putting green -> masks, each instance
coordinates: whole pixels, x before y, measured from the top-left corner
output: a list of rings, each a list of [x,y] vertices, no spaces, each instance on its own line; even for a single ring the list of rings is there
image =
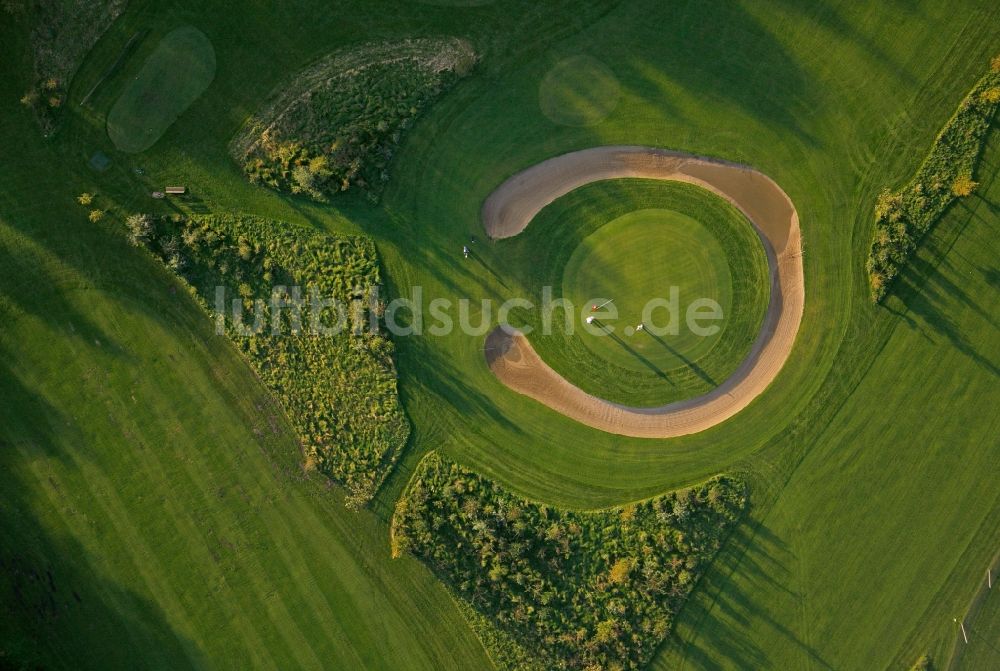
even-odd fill
[[[720,244],[708,229],[692,217],[668,209],[644,209],[618,217],[583,240],[566,265],[563,276],[563,295],[578,306],[598,305],[612,298],[613,303],[597,312],[592,329],[581,329],[577,336],[592,354],[607,362],[635,372],[656,373],[687,366],[705,357],[724,335],[727,314],[731,316],[733,290],[727,255]],[[694,300],[711,300],[721,307],[722,320],[696,322],[695,327],[712,327],[713,335],[698,334],[686,324],[686,309]],[[665,329],[673,319],[677,332],[653,334],[658,327]],[[646,319],[646,330],[633,328]],[[609,309],[618,319],[602,317]]]
[[[574,332],[568,335],[561,329],[563,313],[556,309],[548,336],[539,317],[518,314],[513,323],[532,327],[529,339],[538,355],[569,382],[589,393],[612,402],[632,406],[656,406],[699,396],[717,387],[741,365],[758,336],[770,296],[767,261],[761,241],[747,218],[728,202],[700,186],[660,180],[618,179],[597,181],[575,189],[544,207],[523,234],[509,240],[511,259],[523,253],[526,263],[511,263],[510,272],[526,279],[528,295],[539,296],[545,286],[552,286],[554,296],[572,300]],[[643,321],[643,309],[650,298],[671,299],[670,286],[677,286],[679,329],[676,335],[657,335],[649,331],[629,334],[626,329]],[[697,322],[701,326],[719,325],[719,332],[707,337],[696,335],[686,324],[686,311],[694,299],[711,298],[722,306],[723,320]],[[601,321],[614,328],[612,335],[599,336],[586,332],[583,321],[596,298],[614,299],[619,319]],[[661,306],[652,312],[652,323],[667,326],[671,312]]]
[[[216,60],[214,48],[206,35],[195,28],[188,26],[173,30],[162,39],[134,80],[128,84],[108,114],[107,133],[118,149],[130,153],[141,152],[153,146],[174,122],[207,88],[215,76]]]

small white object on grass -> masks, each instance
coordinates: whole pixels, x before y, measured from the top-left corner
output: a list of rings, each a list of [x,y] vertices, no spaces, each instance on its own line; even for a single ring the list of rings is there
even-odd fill
[[[595,318],[592,316],[588,316],[586,319],[586,323],[589,325],[592,324]]]
[[[959,623],[964,640],[967,645],[969,643],[968,639],[964,625],[964,621],[959,620],[958,618],[954,618],[955,622]]]

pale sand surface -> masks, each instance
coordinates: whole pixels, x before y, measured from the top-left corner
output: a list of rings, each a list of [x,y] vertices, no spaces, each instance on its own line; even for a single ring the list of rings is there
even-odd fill
[[[792,350],[804,309],[804,279],[798,214],[785,192],[769,177],[746,166],[669,151],[637,146],[604,146],[578,151],[549,159],[516,174],[500,185],[486,200],[481,213],[487,234],[494,239],[511,237],[523,231],[542,208],[569,191],[595,181],[619,178],[645,178],[681,181],[701,186],[728,200],[745,214],[759,233],[767,255],[771,281],[770,300],[760,334],[740,367],[716,389],[701,396],[653,408],[630,407],[605,401],[574,386],[541,360],[525,336],[510,327],[500,326],[488,335],[484,348],[488,365],[502,383],[583,424],[616,434],[638,437],[665,438],[697,433],[727,420],[751,403],[775,379]]]

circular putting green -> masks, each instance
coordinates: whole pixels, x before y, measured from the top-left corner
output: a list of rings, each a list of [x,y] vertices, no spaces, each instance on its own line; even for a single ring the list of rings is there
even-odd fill
[[[193,27],[185,26],[174,30],[163,37],[134,79],[128,83],[109,113],[107,119],[107,132],[116,147],[124,152],[137,153],[152,147],[176,120],[207,88],[214,78],[216,70],[216,59],[213,45],[205,34]]]
[[[702,188],[688,184],[656,180],[622,179],[594,182],[574,190],[545,207],[523,234],[503,243],[515,248],[509,257],[525,259],[514,268],[530,295],[540,296],[547,285],[555,298],[566,298],[571,305],[572,333],[563,328],[565,313],[557,309],[546,331],[542,310],[515,315],[515,324],[533,328],[528,338],[539,356],[563,377],[586,392],[615,403],[649,407],[699,396],[717,387],[733,373],[748,354],[759,333],[770,297],[767,261],[761,241],[747,218],[728,202]],[[699,319],[693,324],[700,328],[718,326],[718,331],[706,336],[688,327],[687,312],[699,298],[716,302],[723,316],[718,320]],[[603,318],[590,310],[591,305],[612,299],[618,318]],[[667,328],[675,317],[677,331],[633,330],[649,317],[649,326]],[[651,299],[658,304],[644,317],[643,312]],[[599,316],[588,330],[586,316]]]
[[[705,357],[724,335],[725,316],[731,314],[733,292],[728,259],[721,245],[709,229],[690,216],[668,209],[643,209],[616,218],[584,239],[573,253],[563,272],[562,294],[576,305],[594,306],[613,301],[597,313],[591,329],[581,329],[577,336],[590,353],[603,361],[636,372],[663,372],[687,365]],[[695,325],[697,333],[685,324],[687,309],[695,300],[710,301],[719,306],[723,319],[699,321]],[[601,317],[608,309],[618,318],[606,319]],[[641,331],[634,328],[643,320],[648,320]],[[703,329],[718,331],[712,335],[705,335]],[[657,335],[660,329],[671,333]]]

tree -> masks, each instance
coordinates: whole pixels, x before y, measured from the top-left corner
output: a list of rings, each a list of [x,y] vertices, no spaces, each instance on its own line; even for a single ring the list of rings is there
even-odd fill
[[[89,221],[93,223],[97,223],[103,219],[105,215],[105,211],[98,209],[94,209],[90,211],[88,217]]]
[[[301,165],[295,167],[292,171],[293,184],[292,189],[292,193],[305,193],[311,195],[316,194],[314,173],[310,170],[308,166]]]
[[[971,195],[978,186],[978,183],[972,180],[970,174],[964,173],[956,178],[952,184],[951,190],[954,195],[960,197],[965,197]]]
[[[615,562],[609,573],[609,580],[615,584],[622,584],[627,581],[633,567],[633,560],[629,558],[621,558]]]
[[[154,228],[152,218],[147,214],[132,214],[126,220],[126,226],[128,230],[129,239],[132,244],[138,246],[146,243],[151,239],[154,232]]]
[[[612,642],[618,635],[618,624],[613,618],[609,618],[598,623],[594,639],[598,644]]]
[[[90,205],[93,201],[94,196],[93,194],[84,192],[77,197],[77,202],[82,205],[86,206]]]

